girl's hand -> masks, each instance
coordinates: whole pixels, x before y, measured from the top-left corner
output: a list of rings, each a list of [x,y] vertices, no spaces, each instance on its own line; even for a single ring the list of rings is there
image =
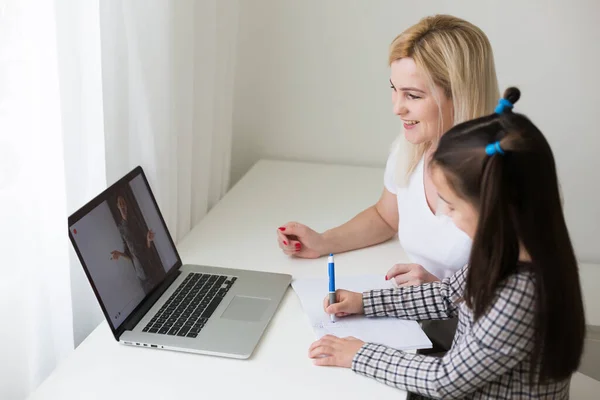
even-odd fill
[[[364,342],[353,337],[340,338],[330,335],[326,335],[311,345],[309,349],[309,357],[314,359],[314,365],[325,366],[334,366],[350,368],[352,365],[352,361],[357,352],[364,344]]]
[[[334,314],[338,317],[342,317],[354,314],[363,314],[364,312],[362,293],[358,293],[339,289],[341,290],[336,290],[336,303],[332,305],[329,304],[329,296],[326,296],[323,302],[324,311],[328,314]]]

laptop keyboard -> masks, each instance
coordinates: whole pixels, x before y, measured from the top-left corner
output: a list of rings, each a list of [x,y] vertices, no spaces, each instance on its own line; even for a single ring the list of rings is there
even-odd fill
[[[208,319],[218,306],[236,280],[236,277],[195,273],[190,273],[150,321],[143,329],[143,332],[196,338]]]

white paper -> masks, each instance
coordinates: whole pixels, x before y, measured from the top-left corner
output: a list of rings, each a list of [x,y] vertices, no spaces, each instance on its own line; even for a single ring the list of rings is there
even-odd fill
[[[328,334],[340,337],[353,336],[365,342],[377,343],[401,350],[431,348],[432,344],[417,322],[390,317],[370,317],[360,316],[336,317],[336,322],[331,322],[330,317],[323,309],[323,302],[328,293],[328,278],[302,278],[293,280],[292,286],[299,298],[303,308],[309,319],[310,323],[318,338]],[[336,288],[348,290],[361,293],[373,289],[385,289],[394,287],[390,281],[385,281],[380,275],[362,275],[360,276],[336,276]]]

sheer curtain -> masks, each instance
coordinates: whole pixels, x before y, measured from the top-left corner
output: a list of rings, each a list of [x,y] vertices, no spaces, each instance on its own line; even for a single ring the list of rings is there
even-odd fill
[[[0,317],[3,321],[0,339],[6,345],[0,368],[0,398],[20,399],[34,389],[103,319],[89,285],[67,239],[66,216],[138,164],[145,169],[170,231],[178,242],[227,191],[229,177],[234,57],[237,33],[237,0],[11,0],[0,4],[0,211],[3,226],[0,292]]]
[[[118,0],[105,0],[100,3],[101,15],[102,49],[107,166],[107,179],[113,181],[138,163],[145,167],[170,230],[177,241],[185,235],[189,230],[224,193],[228,185],[230,159],[235,42],[237,34],[237,0],[180,0],[176,1]]]
[[[0,399],[21,399],[39,383],[73,347],[73,338],[69,272],[68,242],[65,223],[67,216],[60,105],[54,12],[52,3],[20,0],[1,4],[0,10],[0,213],[2,224],[0,279],[0,318],[2,322],[0,341],[3,345],[2,361],[0,365]]]

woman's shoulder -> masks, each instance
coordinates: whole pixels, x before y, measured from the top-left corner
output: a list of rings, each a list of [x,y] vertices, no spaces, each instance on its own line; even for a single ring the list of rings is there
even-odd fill
[[[397,194],[399,188],[398,181],[398,160],[399,156],[398,154],[400,150],[398,141],[395,141],[390,147],[386,163],[384,175],[384,185],[387,190],[393,194]]]
[[[413,188],[414,194],[419,198],[424,186],[424,173],[423,175],[425,155],[419,153],[418,149],[413,145],[405,142],[402,137],[398,137],[390,146],[385,167],[384,182],[385,188],[392,193],[398,195],[402,192],[404,197],[407,189]]]

